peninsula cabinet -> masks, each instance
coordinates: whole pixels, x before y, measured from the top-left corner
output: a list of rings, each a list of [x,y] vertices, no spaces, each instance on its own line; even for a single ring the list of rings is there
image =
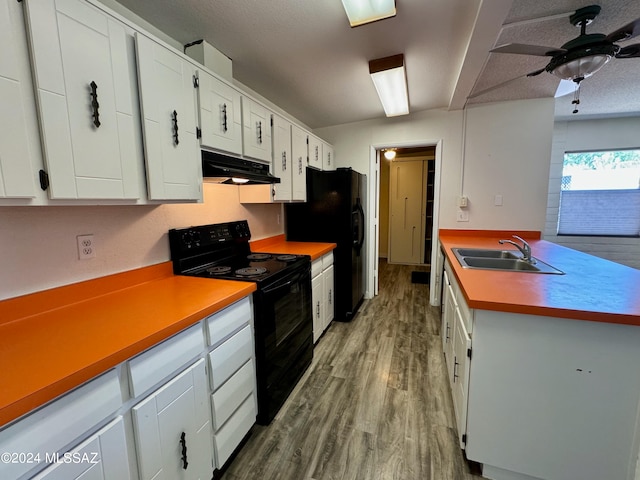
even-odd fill
[[[199,143],[196,133],[196,92],[195,85],[198,72],[194,65],[171,50],[136,31],[136,44],[138,72],[143,120],[143,128],[147,174],[148,192],[150,200],[202,200],[202,170]]]
[[[503,480],[560,480],[589,479],[630,480],[634,478],[638,453],[636,427],[640,402],[640,378],[637,374],[637,366],[640,362],[640,327],[630,325],[469,308],[448,259],[445,263],[442,336],[460,444],[468,459],[483,464],[483,476]]]
[[[243,152],[244,156],[270,163],[272,159],[272,149],[271,128],[272,114],[268,109],[247,96],[241,96],[243,127]]]
[[[25,18],[31,51],[33,74],[35,84],[46,173],[48,177],[50,199],[144,199],[142,176],[143,156],[140,131],[134,52],[129,46],[132,33],[126,25],[85,1],[75,0],[25,0]]]
[[[209,148],[235,154],[241,155],[243,150],[242,137],[241,96],[239,91],[203,70],[199,70],[198,84],[199,108],[201,136],[200,144],[202,148]]]
[[[35,198],[37,188],[33,169],[35,152],[31,151],[33,132],[29,132],[28,121],[35,118],[34,102],[31,96],[32,86],[21,4],[13,0],[0,0],[0,37],[3,47],[0,53],[0,103],[4,112],[0,121],[0,198]]]

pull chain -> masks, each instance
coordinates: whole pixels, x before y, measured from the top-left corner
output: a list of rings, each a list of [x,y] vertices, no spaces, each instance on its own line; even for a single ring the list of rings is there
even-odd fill
[[[574,110],[571,112],[574,114],[578,113],[578,106],[580,103],[580,98],[579,100],[580,92],[580,87],[582,78],[578,78],[580,79],[575,79],[574,82],[576,83],[576,87],[574,93],[574,99],[572,102],[573,106],[574,104]]]

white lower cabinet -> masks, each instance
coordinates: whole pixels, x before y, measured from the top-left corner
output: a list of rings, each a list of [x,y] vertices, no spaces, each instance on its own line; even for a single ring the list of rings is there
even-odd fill
[[[206,381],[205,359],[201,359],[141,402],[133,407],[132,412],[141,480],[163,479],[180,480],[184,479],[203,480],[211,478],[213,467],[211,443],[211,430]]]
[[[449,264],[445,262],[442,309],[442,328],[441,332],[443,349],[449,382],[451,390],[459,441],[461,448],[465,448],[467,428],[467,414],[470,362],[472,353],[471,346],[471,335],[472,315],[473,311],[468,308]]]
[[[333,253],[331,252],[312,262],[312,303],[313,325],[313,340],[315,344],[330,324],[334,317],[334,284]]]
[[[54,464],[41,473],[35,476],[32,480],[128,480],[132,478],[129,469],[128,455],[123,417],[118,417],[95,434],[72,450],[56,456]]]

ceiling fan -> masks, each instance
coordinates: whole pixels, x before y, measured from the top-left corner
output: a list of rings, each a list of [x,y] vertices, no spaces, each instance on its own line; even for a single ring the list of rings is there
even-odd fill
[[[505,53],[531,55],[551,57],[549,63],[543,68],[473,94],[468,98],[474,98],[490,91],[504,86],[523,77],[534,77],[546,71],[553,74],[563,80],[568,80],[576,83],[576,94],[573,103],[579,105],[579,86],[581,81],[595,73],[613,58],[635,58],[640,57],[640,43],[620,47],[616,42],[623,42],[640,35],[640,18],[637,19],[607,35],[596,33],[586,34],[586,28],[597,16],[601,10],[600,5],[591,5],[576,10],[569,18],[571,24],[580,28],[580,35],[558,48],[534,45],[511,43],[499,46],[491,50],[492,53]],[[578,113],[576,108],[573,113]]]

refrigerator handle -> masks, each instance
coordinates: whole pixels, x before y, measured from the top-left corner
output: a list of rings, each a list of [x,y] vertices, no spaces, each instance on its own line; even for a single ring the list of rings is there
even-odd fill
[[[359,255],[364,242],[365,232],[365,217],[363,209],[359,198],[356,201],[355,209],[359,216],[359,220],[358,225],[354,225],[354,239],[353,243],[358,255]]]

